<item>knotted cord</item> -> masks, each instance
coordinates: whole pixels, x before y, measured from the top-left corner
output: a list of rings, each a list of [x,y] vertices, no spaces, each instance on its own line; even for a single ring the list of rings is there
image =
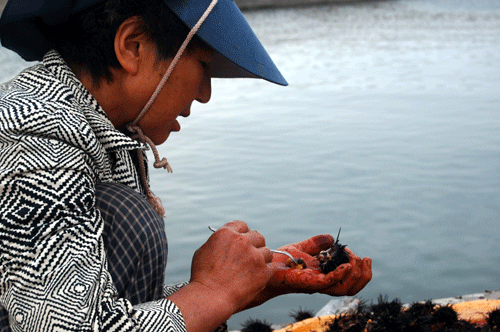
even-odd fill
[[[153,165],[156,168],[162,168],[167,169],[168,172],[172,173],[172,168],[164,156],[161,160],[155,145],[150,138],[145,135],[144,134],[138,125],[138,123],[147,112],[158,96],[173,70],[175,66],[187,47],[190,41],[199,29],[217,3],[218,0],[212,0],[210,4],[198,21],[192,28],[170,64],[166,72],[152,95],[135,120],[126,126],[128,130],[132,133],[132,138],[137,140],[142,143],[149,145],[154,155],[155,161]],[[149,187],[147,179],[142,150],[138,149],[137,151],[139,163],[139,171],[143,187],[148,200],[158,214],[161,216],[165,216],[165,211],[159,198],[152,193]]]

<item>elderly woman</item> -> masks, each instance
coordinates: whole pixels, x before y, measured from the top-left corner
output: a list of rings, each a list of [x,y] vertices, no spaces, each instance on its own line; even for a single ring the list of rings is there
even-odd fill
[[[233,314],[282,294],[318,292],[333,295],[355,294],[371,280],[371,259],[361,259],[349,250],[350,261],[327,274],[320,273],[317,262],[312,256],[331,246],[334,240],[331,235],[321,235],[282,248],[305,260],[308,268],[299,273],[285,265],[286,256],[274,255],[266,246],[264,237],[239,220],[228,223],[215,232],[193,257],[190,281],[177,285],[163,285],[167,251],[162,205],[149,188],[145,150],[149,144],[155,154],[155,167],[171,168],[156,152],[155,145],[163,143],[172,131],[180,131],[177,116],[189,117],[192,101],[207,103],[211,98],[211,77],[256,77],[283,85],[287,84],[232,0],[74,0],[10,0],[5,7],[0,23],[1,44],[19,54],[25,59],[42,61],[0,86],[0,302],[2,309],[0,331],[208,331],[225,328],[224,322]]]

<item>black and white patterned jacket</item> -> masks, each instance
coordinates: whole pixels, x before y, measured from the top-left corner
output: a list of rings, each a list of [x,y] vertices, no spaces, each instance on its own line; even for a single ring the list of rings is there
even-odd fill
[[[106,256],[102,240],[103,222],[94,206],[94,187],[101,182],[121,182],[141,192],[140,181],[129,152],[142,146],[116,130],[98,104],[56,52],[52,51],[45,56],[43,62],[25,70],[12,80],[0,86],[0,305],[8,309],[12,331],[185,331],[184,320],[179,310],[171,301],[164,299],[135,306],[125,299],[118,298],[107,268]]]

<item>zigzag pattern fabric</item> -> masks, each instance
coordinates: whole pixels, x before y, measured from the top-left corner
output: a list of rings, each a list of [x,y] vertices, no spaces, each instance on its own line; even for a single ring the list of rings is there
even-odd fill
[[[142,193],[139,178],[130,151],[144,147],[115,129],[98,104],[54,50],[44,57],[43,62],[24,71],[12,80],[0,86],[0,305],[8,310],[10,327],[14,331],[162,331],[185,332],[185,324],[181,313],[172,301],[163,299],[134,306],[127,300],[116,296],[116,291],[108,271],[102,237],[103,223],[100,213],[95,207],[95,185],[101,182],[120,182]]]

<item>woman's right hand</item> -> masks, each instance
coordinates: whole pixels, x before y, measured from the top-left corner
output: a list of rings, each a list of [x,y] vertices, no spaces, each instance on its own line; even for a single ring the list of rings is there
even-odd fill
[[[192,332],[209,332],[214,330],[221,324],[228,320],[230,316],[246,308],[264,289],[268,283],[273,273],[270,263],[273,257],[272,253],[265,245],[265,239],[261,234],[255,231],[250,231],[247,225],[241,221],[233,221],[225,225],[215,232],[194,254],[191,270],[191,278],[188,284],[167,298],[175,303],[182,313],[187,331]]]
[[[232,221],[220,228],[195,252],[192,263],[190,283],[196,283],[218,292],[220,296],[233,305],[233,314],[242,310],[265,288],[273,274],[272,268],[268,265],[272,260],[273,254],[266,246],[264,237],[256,231],[251,231],[243,221]]]

